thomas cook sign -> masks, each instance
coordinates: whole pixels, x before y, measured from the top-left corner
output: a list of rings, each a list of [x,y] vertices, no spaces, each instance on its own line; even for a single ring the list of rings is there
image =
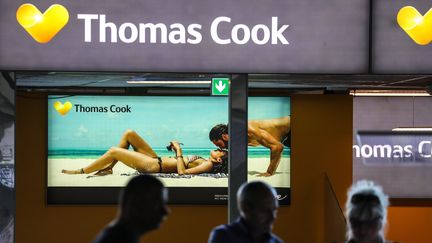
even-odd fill
[[[56,2],[40,0],[31,2],[19,1],[0,1],[0,30],[2,34],[0,38],[0,69],[7,70],[109,71],[195,72],[282,73],[294,72],[303,73],[361,73],[367,71],[367,1],[361,0],[346,1],[342,0],[304,0],[300,3],[294,0],[273,0],[269,2],[257,0],[222,0],[217,2],[208,0],[156,0],[136,1],[130,0],[60,1]]]

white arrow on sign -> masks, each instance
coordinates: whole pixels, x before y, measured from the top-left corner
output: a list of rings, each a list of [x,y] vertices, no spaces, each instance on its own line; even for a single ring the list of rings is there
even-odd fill
[[[225,89],[226,86],[220,79],[219,84],[218,82],[215,86],[218,91],[221,92]]]

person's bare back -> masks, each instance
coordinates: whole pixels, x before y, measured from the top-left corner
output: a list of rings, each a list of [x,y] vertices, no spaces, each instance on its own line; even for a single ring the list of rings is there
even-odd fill
[[[284,117],[271,119],[256,120],[252,120],[248,122],[248,146],[256,146],[263,145],[258,141],[261,141],[263,133],[265,132],[271,135],[272,137],[280,142],[287,137],[290,131],[290,119],[289,115]]]

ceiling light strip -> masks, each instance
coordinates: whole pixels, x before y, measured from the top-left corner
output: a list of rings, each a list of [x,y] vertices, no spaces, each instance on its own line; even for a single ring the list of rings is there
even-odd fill
[[[432,127],[400,127],[396,128],[393,128],[392,131],[405,132],[405,131],[412,132],[432,132]]]
[[[212,82],[208,80],[209,81],[172,81],[166,80],[168,81],[163,80],[165,81],[125,81],[129,84],[209,84]]]
[[[410,90],[352,90],[351,92],[350,90],[350,95],[357,96],[411,96],[409,97],[416,96],[430,96],[430,94],[425,91],[421,90],[416,91]]]

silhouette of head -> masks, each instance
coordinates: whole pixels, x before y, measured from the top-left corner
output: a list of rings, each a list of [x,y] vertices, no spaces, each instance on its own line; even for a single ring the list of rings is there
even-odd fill
[[[228,133],[228,125],[222,124],[218,124],[213,127],[209,133],[209,139],[218,147],[222,149],[227,149],[228,147],[229,136]]]
[[[254,182],[245,183],[240,187],[237,193],[237,202],[240,213],[242,217],[248,226],[254,231],[261,234],[266,233],[270,233],[272,229],[273,223],[276,218],[277,211],[279,204],[276,198],[276,191],[270,186],[266,183],[261,181],[252,181]]]
[[[139,175],[132,178],[122,192],[120,199],[120,221],[132,225],[133,229],[134,230],[141,233],[158,228],[160,224],[165,218],[169,211],[166,205],[167,197],[167,191],[161,181],[150,175]]]
[[[380,239],[384,239],[384,227],[386,223],[387,207],[389,203],[388,198],[383,192],[381,187],[376,185],[371,181],[362,180],[355,183],[348,192],[348,200],[346,206],[346,214],[348,218],[348,238],[360,242],[374,242]]]

